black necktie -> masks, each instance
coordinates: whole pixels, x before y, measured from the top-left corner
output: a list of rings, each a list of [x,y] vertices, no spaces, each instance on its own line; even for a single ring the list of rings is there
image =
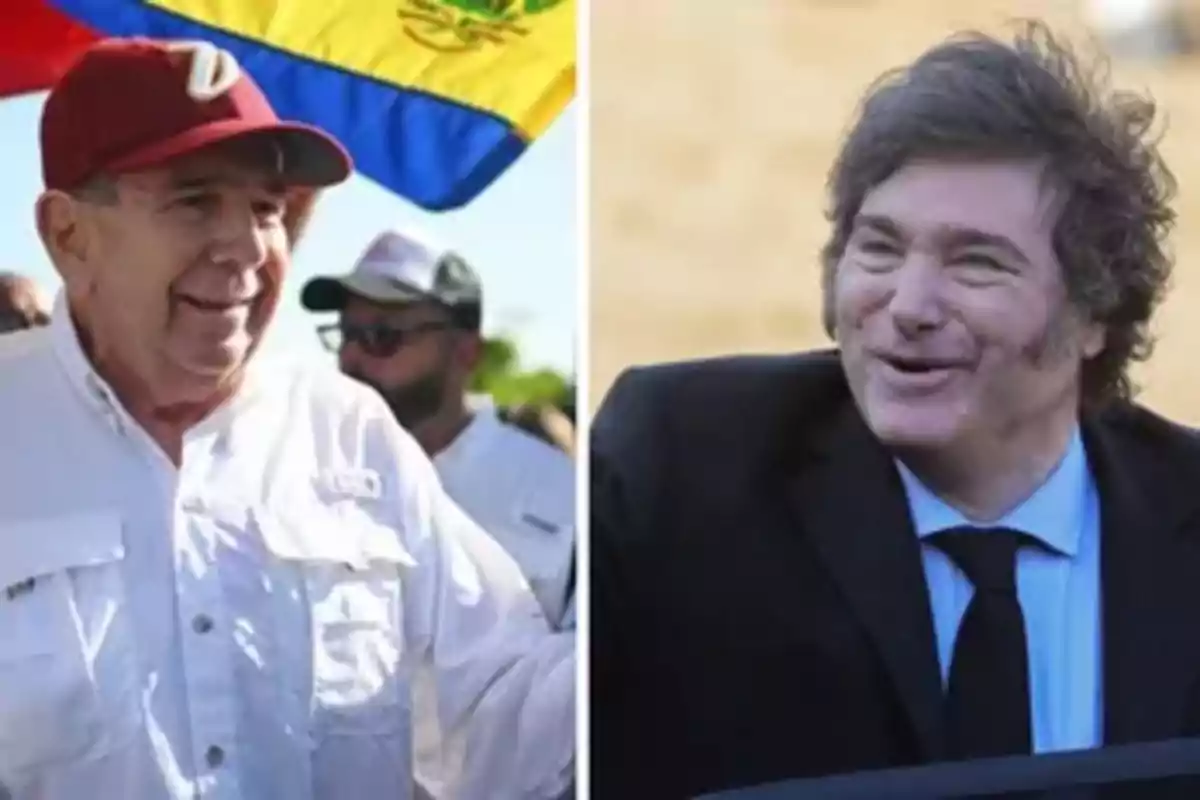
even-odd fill
[[[962,759],[1031,753],[1031,717],[1028,678],[1029,668],[1024,618],[1016,593],[1016,553],[1021,546],[1037,541],[1021,532],[1005,528],[961,529],[942,531],[929,538],[930,542],[947,554],[970,580],[975,592],[964,613],[954,646],[946,697],[948,734],[951,757]]]

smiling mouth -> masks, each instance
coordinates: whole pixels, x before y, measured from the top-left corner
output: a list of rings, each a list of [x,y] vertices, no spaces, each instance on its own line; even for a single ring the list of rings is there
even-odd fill
[[[919,375],[945,371],[959,367],[951,362],[925,359],[917,359],[886,357],[882,360],[894,370],[901,373]]]
[[[962,363],[943,360],[911,358],[884,357],[880,359],[884,367],[887,381],[897,389],[925,392],[941,388],[959,371],[965,367]]]
[[[207,312],[226,312],[242,308],[246,308],[250,306],[256,298],[250,298],[245,300],[235,301],[213,301],[205,300],[186,295],[176,295],[179,301],[199,310]]]

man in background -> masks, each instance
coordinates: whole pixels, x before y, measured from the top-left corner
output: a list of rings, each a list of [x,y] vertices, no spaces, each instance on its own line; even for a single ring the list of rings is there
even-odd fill
[[[574,539],[574,462],[568,454],[501,420],[490,398],[468,395],[469,382],[482,354],[482,286],[473,268],[459,255],[409,232],[385,231],[371,242],[348,275],[315,277],[302,288],[301,303],[312,312],[338,312],[339,321],[318,328],[325,345],[337,353],[342,371],[377,390],[399,421],[430,455],[448,495],[517,560],[552,625],[561,628],[567,608]],[[452,781],[455,743],[443,741],[431,706],[432,687],[420,673],[416,681],[418,777],[431,796],[453,798],[446,782]]]
[[[39,327],[48,324],[50,319],[50,304],[38,286],[28,277],[12,272],[0,272],[0,333]]]
[[[482,351],[482,286],[474,269],[459,254],[439,247],[409,232],[385,231],[368,246],[348,275],[315,277],[302,288],[301,302],[310,312],[337,311],[340,319],[319,329],[324,345],[337,353],[342,372],[374,388],[385,399],[401,426],[408,429],[431,457],[450,496],[518,561],[553,624],[562,618],[566,598],[564,593],[574,538],[574,463],[568,455],[512,425],[503,424],[491,398],[469,394],[470,381]]]

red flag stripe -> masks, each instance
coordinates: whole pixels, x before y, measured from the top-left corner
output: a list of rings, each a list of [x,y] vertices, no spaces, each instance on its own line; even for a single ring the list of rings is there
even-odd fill
[[[51,6],[44,0],[3,0],[5,23],[0,29],[0,97],[48,89],[80,53],[98,37],[90,30]]]

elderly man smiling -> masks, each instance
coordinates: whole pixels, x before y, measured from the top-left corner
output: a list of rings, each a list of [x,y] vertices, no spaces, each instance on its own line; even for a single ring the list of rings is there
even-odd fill
[[[47,330],[0,342],[0,421],[6,446],[0,453],[0,780],[14,800],[83,798],[407,798],[412,791],[409,680],[414,663],[430,659],[436,674],[439,715],[468,745],[460,798],[553,797],[566,785],[573,760],[574,636],[552,632],[516,565],[446,497],[426,456],[373,393],[330,369],[315,372],[268,361],[257,352],[289,267],[291,205],[311,190],[343,181],[352,168],[341,146],[321,130],[281,120],[230,54],[206,44],[109,39],[87,52],[48,96],[40,126],[45,191],[35,205],[38,232],[65,285]]]

